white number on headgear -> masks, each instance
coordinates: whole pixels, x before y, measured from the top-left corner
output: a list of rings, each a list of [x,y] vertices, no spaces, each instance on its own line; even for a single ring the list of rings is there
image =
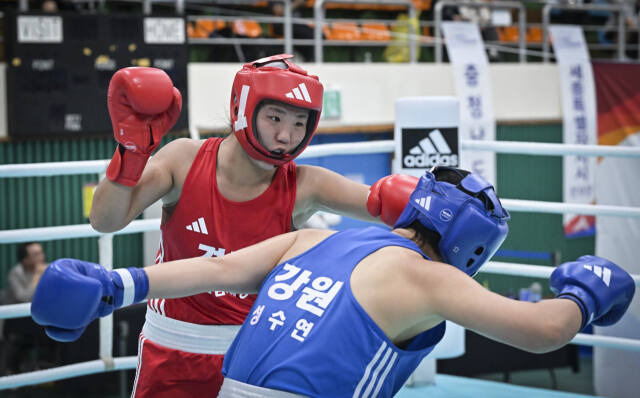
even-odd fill
[[[238,117],[234,125],[234,131],[238,131],[247,127],[247,122],[245,112],[246,104],[248,97],[250,86],[246,85],[242,86],[241,94],[239,102]]]

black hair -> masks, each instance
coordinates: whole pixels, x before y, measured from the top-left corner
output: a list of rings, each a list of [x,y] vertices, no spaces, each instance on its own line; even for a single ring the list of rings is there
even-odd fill
[[[442,258],[442,256],[439,247],[439,242],[441,238],[440,234],[434,230],[429,229],[421,223],[416,219],[407,227],[415,231],[413,238],[419,246],[423,246],[424,244],[428,244],[433,250],[438,257]]]
[[[17,258],[18,262],[22,262],[27,256],[28,254],[28,250],[27,248],[31,245],[38,243],[36,242],[27,242],[19,245],[17,251]]]
[[[449,183],[454,185],[458,185],[467,175],[472,174],[469,171],[457,168],[450,167],[436,166],[430,171],[434,174],[436,181],[441,181]]]
[[[407,228],[412,228],[415,232],[414,238],[420,246],[428,244],[441,259],[442,257],[439,247],[439,244],[441,237],[437,231],[430,229],[422,224],[416,219]],[[436,166],[430,171],[434,174],[436,181],[446,182],[457,186],[467,175],[472,174],[469,171],[457,168],[449,167],[440,167]]]

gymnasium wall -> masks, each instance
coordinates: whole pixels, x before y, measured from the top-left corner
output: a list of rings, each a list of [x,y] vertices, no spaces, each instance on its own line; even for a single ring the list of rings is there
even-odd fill
[[[339,88],[342,100],[342,118],[336,121],[322,120],[319,128],[392,125],[394,120],[394,102],[397,97],[455,95],[453,73],[449,64],[325,63],[303,65],[310,73],[318,75],[327,89]],[[556,64],[505,64],[490,64],[490,75],[495,117],[500,122],[526,121],[531,122],[557,120],[561,119],[560,91]],[[190,126],[202,129],[219,129],[228,126],[229,96],[234,75],[238,68],[237,64],[192,63],[188,65],[189,115]]]

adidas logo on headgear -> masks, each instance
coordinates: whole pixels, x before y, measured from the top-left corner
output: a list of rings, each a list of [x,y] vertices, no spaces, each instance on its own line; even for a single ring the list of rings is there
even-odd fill
[[[431,196],[429,195],[430,196],[420,198],[416,198],[415,201],[416,204],[422,207],[426,210],[429,211],[430,209],[431,200]]]
[[[294,98],[299,100],[303,100],[307,102],[311,103],[312,101],[309,94],[307,89],[304,83],[302,83],[297,86],[293,88],[290,92],[286,93],[285,96],[292,99]]]
[[[458,154],[452,154],[451,149],[439,129],[430,132],[428,136],[424,138],[415,146],[410,149],[408,154],[404,156],[403,163],[405,167],[427,168],[438,165],[449,166],[458,166]]]

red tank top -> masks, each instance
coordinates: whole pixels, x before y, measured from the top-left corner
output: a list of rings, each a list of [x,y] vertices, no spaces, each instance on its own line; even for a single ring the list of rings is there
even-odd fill
[[[216,176],[216,158],[222,138],[210,138],[203,143],[196,156],[183,185],[179,200],[175,206],[163,209],[160,246],[156,262],[162,262],[200,256],[205,257],[220,256],[291,230],[292,216],[296,194],[296,165],[292,161],[278,168],[272,182],[265,192],[254,199],[244,202],[236,202],[226,199],[218,190]],[[255,295],[243,295],[212,291],[181,299],[153,299],[148,301],[148,309],[174,319],[197,324],[242,324],[255,299]]]

